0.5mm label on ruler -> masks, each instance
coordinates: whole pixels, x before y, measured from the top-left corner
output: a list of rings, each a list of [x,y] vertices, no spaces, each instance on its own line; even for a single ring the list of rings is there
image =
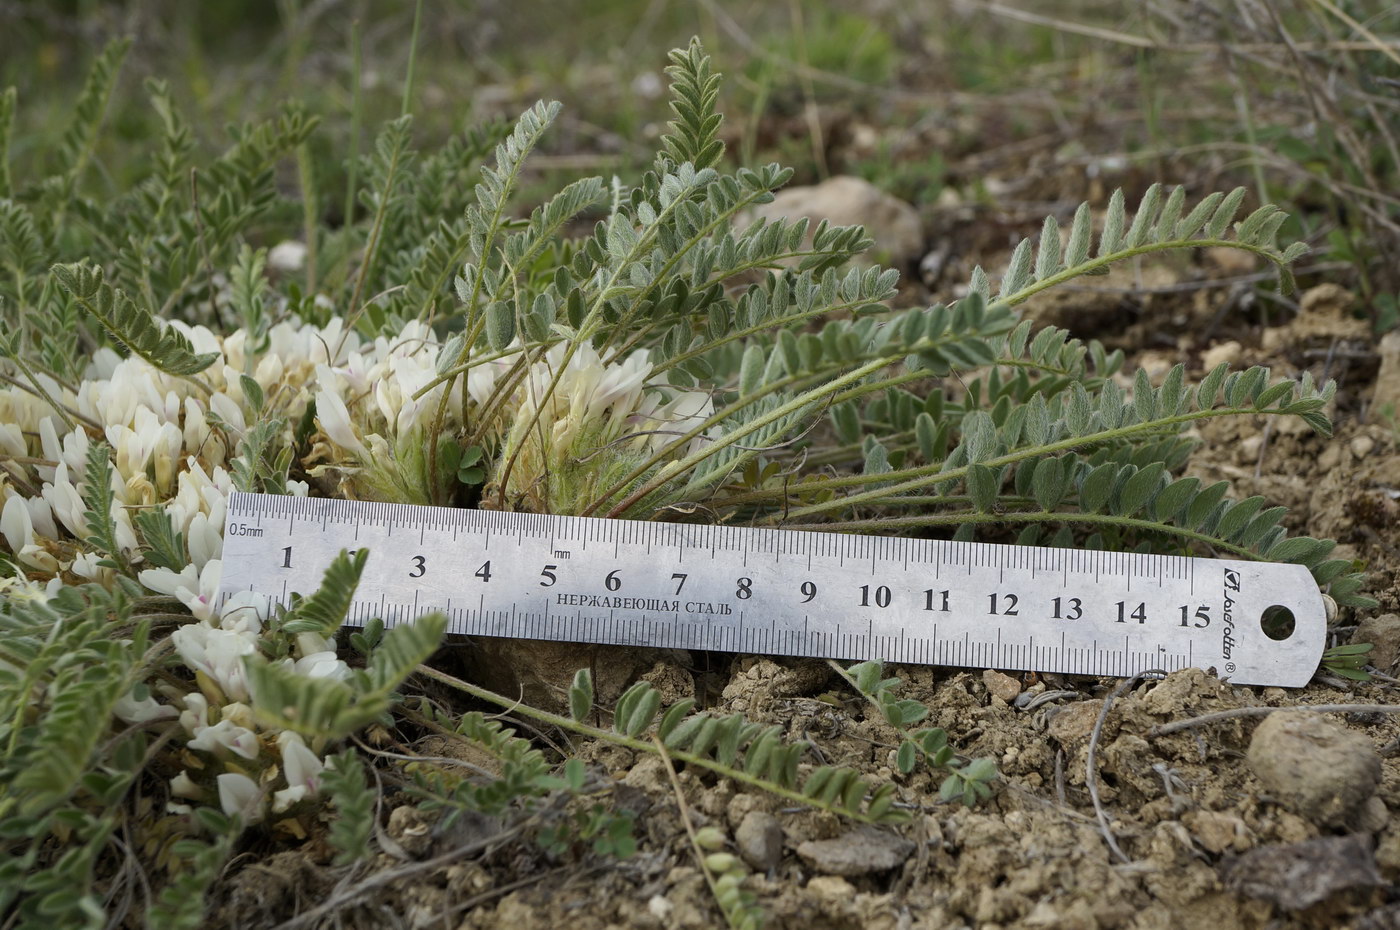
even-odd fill
[[[1243,684],[1304,686],[1316,670],[1325,638],[1323,601],[1307,569],[1297,565],[798,531],[595,519],[236,493],[230,499],[225,530],[222,592],[251,591],[284,605],[292,593],[311,593],[338,551],[368,548],[370,556],[348,620],[357,625],[377,616],[392,625],[435,610],[448,614],[452,633],[551,640],[1120,676],[1155,668],[1203,667]],[[1262,623],[1265,613],[1292,615],[1291,634],[1275,640]]]

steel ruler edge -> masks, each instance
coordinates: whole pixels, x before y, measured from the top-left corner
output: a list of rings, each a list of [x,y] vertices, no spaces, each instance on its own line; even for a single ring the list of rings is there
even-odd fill
[[[219,604],[236,592],[252,591],[272,604],[315,591],[336,553],[368,547],[370,555],[346,622],[357,626],[378,615],[390,626],[434,610],[446,613],[453,634],[798,656],[1127,677],[1151,669],[1206,668],[1238,684],[1303,687],[1318,668],[1327,625],[1322,597],[1307,567],[1290,564],[773,529],[583,518],[234,492],[227,505]],[[1294,632],[1279,642],[1264,634],[1260,618],[1273,606],[1292,611]]]

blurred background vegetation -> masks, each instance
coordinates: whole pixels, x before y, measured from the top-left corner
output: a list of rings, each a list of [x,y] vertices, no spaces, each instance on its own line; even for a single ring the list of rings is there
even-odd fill
[[[553,189],[560,175],[627,173],[646,165],[666,118],[662,70],[667,50],[699,34],[727,76],[722,103],[731,158],[748,162],[778,160],[797,168],[797,184],[840,173],[862,176],[921,209],[931,251],[998,252],[1034,230],[1041,216],[1124,185],[1130,195],[1161,178],[1204,191],[1239,183],[1295,212],[1323,273],[1355,290],[1377,333],[1396,326],[1400,252],[1400,5],[1377,0],[1159,0],[1128,4],[1091,0],[1020,3],[967,0],[599,0],[564,4],[539,0],[424,0],[411,88],[407,87],[416,5],[385,0],[129,0],[0,0],[0,86],[16,85],[20,101],[11,155],[17,177],[39,176],[32,162],[66,126],[87,65],[106,40],[122,34],[134,37],[87,185],[119,187],[133,180],[159,131],[159,118],[139,88],[148,76],[168,80],[199,145],[215,151],[228,143],[228,126],[269,114],[291,97],[323,121],[312,141],[319,209],[330,223],[342,221],[349,154],[366,151],[377,127],[409,103],[417,143],[428,147],[483,120],[512,117],[540,96],[560,99],[567,109],[536,162],[535,191]],[[286,165],[288,192],[296,190],[296,165]],[[302,217],[289,211],[287,233],[293,236]]]

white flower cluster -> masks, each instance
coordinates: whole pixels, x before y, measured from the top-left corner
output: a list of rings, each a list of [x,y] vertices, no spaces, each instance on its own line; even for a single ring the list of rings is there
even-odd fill
[[[708,395],[650,383],[656,374],[644,350],[608,365],[589,344],[538,351],[519,349],[473,367],[442,404],[447,382],[437,383],[439,346],[427,324],[410,323],[397,338],[364,343],[334,318],[325,327],[286,321],[273,327],[256,349],[243,329],[221,338],[204,327],[172,323],[199,353],[215,353],[216,363],[191,379],[167,375],[139,358],[122,359],[108,348],[97,352],[79,384],[69,386],[43,374],[32,392],[19,371],[0,392],[0,544],[13,568],[0,581],[0,596],[44,599],[64,584],[116,582],[107,555],[130,567],[147,590],[179,599],[193,619],[172,634],[172,646],[197,683],[189,694],[164,683],[155,695],[143,684],[117,703],[117,716],[138,725],[176,718],[198,763],[171,781],[177,798],[217,800],[225,811],[256,819],[315,794],[322,762],[298,735],[259,726],[243,660],[253,654],[276,654],[296,675],[345,678],[350,672],[328,641],[306,633],[274,649],[250,595],[235,595],[219,606],[223,527],[239,441],[255,416],[297,423],[314,400],[319,429],[304,463],[309,477],[346,496],[425,503],[456,476],[430,477],[425,434],[442,406],[444,437],[458,435],[470,417],[489,448],[488,462],[514,461],[505,491],[512,504],[565,514],[712,413]],[[93,552],[87,490],[89,453],[100,440],[110,447],[110,518],[116,553]],[[160,506],[184,545],[182,566],[152,565],[145,559],[134,513]],[[290,481],[291,493],[308,494],[308,484]],[[245,396],[249,377],[263,398]],[[279,444],[292,443],[290,425]]]
[[[591,344],[582,343],[565,364],[566,346],[558,344],[532,365],[510,395],[497,421],[505,425],[501,461],[515,460],[504,480],[506,500],[539,512],[574,513],[612,480],[625,475],[639,462],[702,423],[714,412],[708,393],[682,390],[656,382],[647,350],[637,350],[619,362],[605,364]],[[494,377],[501,367],[473,369],[468,385],[472,397],[478,401],[495,388]],[[699,436],[678,451],[683,455],[705,440]]]
[[[589,494],[709,417],[714,410],[709,395],[658,383],[647,350],[637,350],[621,361],[605,363],[590,343],[577,344],[567,362],[568,346],[559,343],[545,351],[517,349],[470,367],[465,378],[455,379],[440,425],[443,436],[455,435],[469,420],[491,447],[490,460],[510,463],[508,475],[500,476],[509,505],[537,512],[571,513],[588,501]],[[339,492],[347,497],[422,503],[434,501],[434,482],[451,484],[453,475],[431,476],[425,451],[433,421],[448,385],[438,377],[439,347],[426,324],[412,323],[392,342],[382,338],[341,365],[318,367],[317,414],[325,440],[311,458],[320,462],[310,475],[339,474]],[[690,451],[699,438],[680,451]]]
[[[437,378],[436,365],[440,349],[429,326],[416,321],[409,323],[394,341],[382,337],[337,365],[321,364],[316,369],[316,411],[325,442],[310,457],[323,463],[309,472],[315,477],[336,472],[340,477],[339,491],[346,497],[426,504],[433,500],[434,479],[429,475],[424,450],[425,434],[448,386],[443,382],[414,397]],[[461,424],[463,380],[456,379],[442,428],[451,431]]]
[[[89,449],[100,438],[111,448],[111,518],[120,557],[136,568],[139,581],[152,592],[176,597],[192,612],[193,622],[174,631],[172,642],[183,663],[194,672],[199,691],[184,695],[169,687],[160,696],[183,707],[163,702],[143,688],[117,702],[116,714],[128,723],[141,724],[177,716],[189,738],[187,747],[224,764],[203,769],[214,774],[209,789],[187,771],[174,778],[171,789],[182,798],[203,798],[212,791],[226,812],[261,817],[263,790],[253,777],[286,781],[271,797],[274,813],[315,792],[322,763],[294,732],[262,733],[254,722],[242,658],[259,650],[264,625],[246,596],[234,596],[216,613],[226,504],[232,488],[229,464],[252,413],[242,377],[250,377],[289,424],[304,416],[317,373],[331,365],[354,367],[361,356],[359,340],[337,318],[324,328],[291,321],[272,327],[261,350],[254,351],[242,329],[222,339],[205,328],[173,323],[198,352],[218,353],[217,362],[192,379],[169,376],[138,358],[122,359],[108,348],[95,353],[83,380],[70,388],[41,373],[40,386],[66,413],[62,417],[41,394],[13,386],[0,389],[0,538],[20,576],[0,579],[0,594],[9,598],[46,598],[62,585],[91,581],[111,585],[113,572],[89,546],[90,529],[85,498]],[[159,505],[185,543],[183,568],[144,567],[132,514]],[[350,672],[326,640],[303,634],[285,663],[304,675],[346,677]],[[292,493],[307,494],[306,483],[289,482]],[[331,358],[331,347],[343,344],[339,356]]]

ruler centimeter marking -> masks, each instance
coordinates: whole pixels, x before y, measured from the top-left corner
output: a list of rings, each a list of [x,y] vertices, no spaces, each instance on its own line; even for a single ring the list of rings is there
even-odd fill
[[[1299,687],[1310,681],[1323,652],[1326,619],[1321,596],[1307,568],[1288,564],[724,526],[611,520],[256,494],[236,492],[229,499],[225,526],[221,598],[248,591],[285,605],[291,592],[311,593],[341,549],[369,548],[370,555],[347,622],[360,625],[376,615],[391,625],[437,609],[449,617],[449,631],[460,634],[1071,673],[1126,677],[1150,669],[1209,668],[1237,683]],[[1260,621],[1274,607],[1292,613],[1293,633],[1278,641],[1267,635]]]

